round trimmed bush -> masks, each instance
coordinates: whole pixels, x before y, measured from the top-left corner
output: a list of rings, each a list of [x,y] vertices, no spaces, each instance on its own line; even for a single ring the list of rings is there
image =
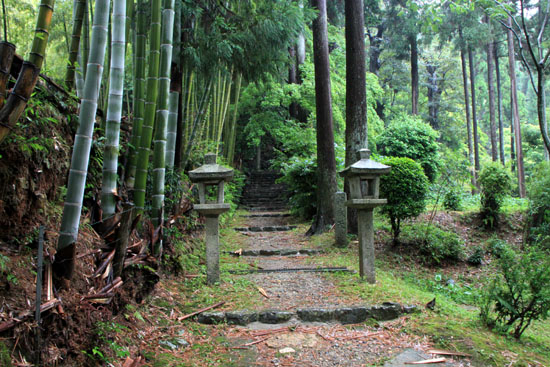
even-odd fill
[[[380,188],[380,196],[388,200],[387,204],[381,207],[381,211],[385,214],[389,216],[391,224],[394,241],[397,241],[400,231],[400,225],[402,220],[409,218],[418,216],[425,209],[428,186],[428,181],[421,166],[410,158],[389,157],[381,162],[392,167],[390,173],[381,177]]]
[[[544,162],[537,167],[531,177],[530,184],[528,188],[529,201],[529,215],[530,219],[529,228],[529,242],[537,245],[547,250],[550,250],[550,163]]]
[[[511,186],[511,178],[507,170],[500,164],[496,162],[491,162],[484,167],[480,173],[479,178],[479,182],[481,186],[481,217],[486,228],[491,229],[498,227],[498,223],[500,208],[503,200],[510,190]]]

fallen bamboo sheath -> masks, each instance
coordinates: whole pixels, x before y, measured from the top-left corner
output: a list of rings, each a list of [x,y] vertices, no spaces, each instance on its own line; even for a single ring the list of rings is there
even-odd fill
[[[94,273],[92,276],[92,278],[96,278],[100,276],[104,269],[106,268],[113,258],[115,253],[115,250],[112,250],[107,257],[100,266]]]
[[[189,314],[183,316],[178,318],[178,321],[181,321],[186,319],[197,315],[203,312],[219,307],[225,303],[225,301],[222,301],[214,305],[207,307],[204,308]]]
[[[456,356],[471,357],[471,355],[466,353],[456,352],[448,351],[444,350],[433,349],[429,350],[428,349],[427,353],[432,354],[445,355]]]
[[[33,316],[34,312],[32,311],[25,311],[16,318],[6,321],[0,324],[0,333],[11,328]],[[40,314],[56,306],[62,302],[58,298],[50,300],[44,303],[40,306]]]
[[[261,343],[271,338],[269,337],[267,337],[265,338],[251,342],[244,344],[240,346],[234,347],[231,349],[247,349],[247,347],[257,344]]]
[[[405,362],[405,364],[410,364],[414,365],[419,364],[429,364],[444,363],[447,361],[446,358],[440,357],[442,358],[428,359],[419,361],[409,362]]]
[[[121,277],[117,277],[109,284],[104,287],[97,292],[99,293],[106,293],[119,287],[123,284]]]
[[[83,297],[82,297],[81,301],[84,300],[98,299],[109,298],[113,297],[116,294],[111,292],[110,292],[108,293],[99,293],[91,295],[87,295]]]

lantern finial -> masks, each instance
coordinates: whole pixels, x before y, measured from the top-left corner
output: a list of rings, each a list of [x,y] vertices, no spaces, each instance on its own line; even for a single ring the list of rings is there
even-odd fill
[[[205,164],[216,164],[216,154],[212,153],[209,153],[205,154]]]
[[[359,159],[365,159],[365,160],[370,158],[371,152],[369,149],[365,148],[358,150]]]

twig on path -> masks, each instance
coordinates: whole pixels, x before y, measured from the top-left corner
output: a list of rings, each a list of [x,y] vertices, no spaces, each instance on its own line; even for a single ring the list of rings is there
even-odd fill
[[[211,306],[209,306],[194,312],[183,316],[178,318],[177,320],[180,321],[182,321],[189,318],[197,315],[204,312],[221,306],[226,303],[224,302],[226,301],[222,301],[218,303]]]
[[[234,347],[231,349],[248,349],[247,347],[257,344],[261,343],[271,338],[271,336],[251,342],[244,344],[240,346]]]
[[[441,357],[441,358],[430,359],[412,362],[403,362],[406,364],[410,364],[414,365],[419,364],[431,364],[440,363],[444,363],[447,361],[446,358]]]

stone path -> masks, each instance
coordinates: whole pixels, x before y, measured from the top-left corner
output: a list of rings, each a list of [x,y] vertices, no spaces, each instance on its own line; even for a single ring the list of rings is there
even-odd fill
[[[412,336],[402,331],[407,321],[401,317],[404,313],[414,311],[398,304],[372,305],[350,305],[340,298],[338,288],[322,273],[298,271],[287,272],[256,273],[232,276],[246,278],[265,291],[268,297],[251,310],[234,310],[230,312],[206,312],[200,315],[199,322],[210,324],[224,322],[234,326],[229,328],[226,335],[235,346],[234,352],[237,366],[316,366],[320,367],[339,366],[371,366],[406,367],[406,363],[433,357],[422,352],[431,346],[426,338]],[[240,232],[245,244],[241,251],[242,259],[261,269],[314,268],[306,259],[311,259],[319,249],[306,248],[304,234],[297,230],[262,232]],[[259,215],[250,213],[246,214],[246,225],[260,227],[287,226],[291,219],[280,212],[270,212]],[[452,363],[430,365],[458,367],[470,364]],[[370,317],[379,321],[365,323]]]

